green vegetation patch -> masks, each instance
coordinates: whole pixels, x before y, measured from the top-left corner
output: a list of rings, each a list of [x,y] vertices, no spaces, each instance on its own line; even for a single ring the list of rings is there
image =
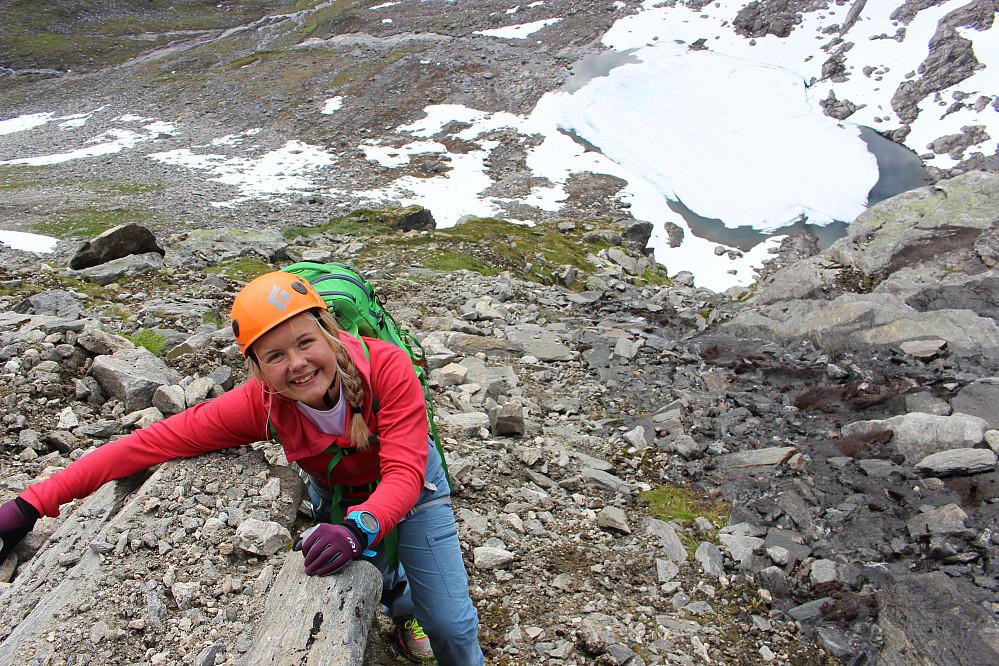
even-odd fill
[[[80,236],[87,237],[97,235],[115,226],[132,223],[145,225],[149,225],[149,215],[143,211],[118,207],[108,210],[104,210],[94,207],[84,207],[59,211],[52,214],[43,222],[36,223],[33,227],[39,233],[57,237]]]
[[[144,347],[157,356],[161,355],[167,344],[167,340],[164,336],[146,328],[142,328],[131,335],[127,336],[132,342],[138,346]]]
[[[216,312],[207,312],[202,315],[202,322],[212,324],[218,327],[222,327],[225,322],[223,320]]]
[[[123,0],[113,3],[96,0],[78,0],[73,3],[54,3],[47,0],[10,0],[3,5],[3,20],[0,24],[0,65],[14,69],[49,68],[62,70],[91,71],[126,61],[142,53],[166,44],[182,31],[212,30],[242,25],[270,13],[281,13],[291,7],[301,7],[303,3],[286,0],[241,0],[220,10],[216,3],[206,3],[201,0]]]
[[[209,266],[204,269],[206,273],[229,276],[235,279],[247,281],[274,269],[261,258],[257,256],[244,256],[233,260],[229,260],[213,266]]]
[[[106,193],[118,193],[128,195],[134,195],[147,194],[162,191],[164,186],[157,183],[129,182],[105,181],[93,181],[92,185],[97,192]]]
[[[23,189],[36,187],[40,187],[44,185],[42,181],[35,179],[34,175],[47,168],[43,166],[19,166],[6,166],[0,167],[0,189]]]
[[[448,272],[470,270],[488,276],[507,271],[522,279],[543,284],[556,284],[568,268],[576,269],[577,277],[571,288],[584,290],[587,277],[595,272],[591,257],[610,245],[602,239],[583,240],[587,231],[598,228],[613,228],[613,223],[605,218],[573,224],[570,230],[559,230],[560,221],[543,222],[530,226],[492,218],[468,218],[451,228],[405,233],[393,228],[400,218],[421,210],[419,206],[379,210],[360,209],[316,227],[288,227],[281,232],[289,241],[301,237],[312,237],[323,233],[355,236],[366,243],[357,257],[358,261],[377,261],[388,254],[399,264]],[[633,279],[640,282],[653,284],[668,283],[665,273],[651,270]]]
[[[651,516],[666,521],[675,521],[685,527],[691,527],[695,519],[700,516],[707,518],[718,530],[727,523],[731,507],[729,503],[709,496],[702,490],[689,486],[684,487],[669,485],[639,494],[640,500],[648,504]]]

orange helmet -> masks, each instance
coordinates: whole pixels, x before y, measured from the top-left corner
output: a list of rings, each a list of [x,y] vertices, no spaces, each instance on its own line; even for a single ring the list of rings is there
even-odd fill
[[[314,308],[328,309],[327,305],[308,281],[297,275],[279,271],[275,271],[259,276],[246,285],[235,297],[231,313],[231,327],[237,343],[244,356],[247,356],[251,345],[265,333],[285,321],[301,313]]]

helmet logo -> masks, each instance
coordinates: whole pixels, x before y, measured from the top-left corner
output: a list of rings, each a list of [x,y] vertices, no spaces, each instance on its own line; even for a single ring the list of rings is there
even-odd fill
[[[266,301],[282,312],[286,312],[287,305],[291,299],[291,294],[283,290],[277,285],[275,285]]]

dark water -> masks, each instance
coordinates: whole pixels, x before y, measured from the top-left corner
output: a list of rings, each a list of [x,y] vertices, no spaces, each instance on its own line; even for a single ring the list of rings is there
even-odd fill
[[[615,51],[611,50],[599,53],[587,55],[572,64],[572,72],[567,80],[563,85],[562,90],[571,94],[579,90],[594,78],[607,75],[615,68],[622,65],[641,62],[633,54],[639,49],[629,49],[624,51]]]
[[[807,231],[816,236],[820,248],[825,248],[837,239],[845,235],[848,223],[839,221],[826,225],[815,225],[807,223],[807,218],[803,215],[797,220],[771,232],[762,232],[750,226],[741,226],[733,228],[726,227],[721,219],[703,217],[690,210],[682,202],[667,199],[667,206],[685,220],[692,234],[727,247],[733,247],[747,252],[760,243],[773,236],[797,233]]]
[[[867,144],[869,151],[873,153],[877,161],[879,172],[879,179],[868,195],[868,206],[872,205],[906,191],[920,187],[929,182],[928,174],[919,157],[912,150],[883,137],[870,127],[859,126],[861,138]]]

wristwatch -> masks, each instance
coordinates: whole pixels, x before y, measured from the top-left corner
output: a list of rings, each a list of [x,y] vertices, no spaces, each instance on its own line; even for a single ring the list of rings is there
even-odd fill
[[[374,541],[380,528],[379,522],[374,515],[366,511],[352,511],[345,517],[350,520],[357,526],[359,530],[367,536],[367,546],[370,546]],[[363,553],[364,556],[373,556],[377,553],[368,547]]]

